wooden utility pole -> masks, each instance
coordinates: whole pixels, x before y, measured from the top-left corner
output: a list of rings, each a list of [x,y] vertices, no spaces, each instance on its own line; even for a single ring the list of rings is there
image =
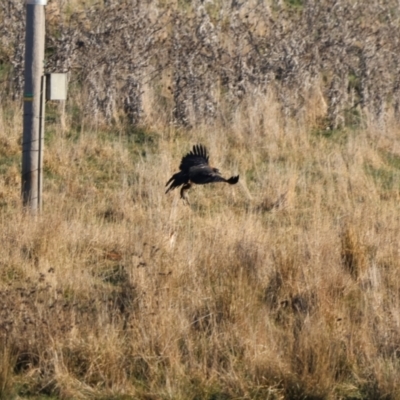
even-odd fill
[[[24,206],[28,208],[35,214],[40,208],[41,202],[41,170],[43,145],[44,113],[45,80],[43,75],[44,67],[45,19],[44,6],[47,4],[47,0],[25,0],[26,4],[25,76],[24,101],[23,132],[22,157],[22,198]]]

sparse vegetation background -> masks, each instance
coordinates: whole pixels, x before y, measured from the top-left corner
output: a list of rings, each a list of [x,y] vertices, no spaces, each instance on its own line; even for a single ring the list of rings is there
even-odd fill
[[[69,99],[65,104],[47,103],[44,196],[44,211],[37,219],[23,212],[20,200],[20,178],[25,8],[22,0],[0,2],[0,397],[7,399],[400,399],[400,317],[399,244],[400,227],[399,66],[400,13],[398,0],[355,1],[351,0],[178,1],[102,1],[48,0],[45,72],[69,72]],[[190,192],[190,207],[174,193],[164,195],[164,184],[177,169],[182,155],[196,143],[206,144],[214,164],[227,174],[241,174],[238,186],[201,186]]]

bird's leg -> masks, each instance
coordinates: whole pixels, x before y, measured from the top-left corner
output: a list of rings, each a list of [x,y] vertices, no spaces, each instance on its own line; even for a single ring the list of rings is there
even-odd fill
[[[189,206],[191,204],[189,203],[187,193],[184,192],[188,191],[191,187],[191,184],[189,183],[187,183],[182,186],[180,193],[181,198],[185,200]]]

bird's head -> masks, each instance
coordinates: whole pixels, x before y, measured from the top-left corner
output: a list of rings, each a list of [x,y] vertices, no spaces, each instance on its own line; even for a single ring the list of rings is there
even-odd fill
[[[217,174],[221,174],[220,173],[219,169],[215,168],[212,168],[213,172]]]

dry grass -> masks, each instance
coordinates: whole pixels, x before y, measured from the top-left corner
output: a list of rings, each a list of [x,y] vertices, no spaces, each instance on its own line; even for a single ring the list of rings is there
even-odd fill
[[[394,0],[364,4],[341,0],[331,9],[330,1],[310,2],[295,1],[229,2],[121,2],[121,7],[104,7],[99,2],[49,1],[48,26],[48,69],[71,71],[68,104],[47,106],[44,196],[44,212],[35,219],[23,211],[20,199],[20,175],[22,112],[17,99],[22,92],[20,43],[22,2],[11,0],[0,6],[2,39],[0,53],[0,193],[0,399],[70,399],[399,399],[400,318],[399,249],[400,159],[398,116],[397,33],[399,16]],[[180,200],[178,191],[164,195],[165,183],[177,169],[181,157],[196,143],[203,143],[210,150],[212,162],[227,176],[240,173],[239,185],[211,185],[190,190],[190,207]]]
[[[65,399],[155,398],[192,399],[399,398],[399,372],[399,247],[399,154],[396,147],[397,129],[389,127],[382,138],[373,127],[366,130],[316,131],[282,118],[272,96],[261,96],[238,109],[231,125],[200,126],[189,131],[158,128],[158,124],[126,134],[126,130],[89,128],[76,131],[69,125],[63,130],[59,121],[48,123],[44,212],[36,219],[24,214],[19,201],[19,136],[22,114],[4,105],[0,115],[2,154],[0,185],[0,336],[0,391],[2,398],[42,396]],[[213,162],[227,173],[241,173],[240,185],[198,187],[190,193],[191,207],[180,201],[176,192],[164,196],[164,183],[176,169],[183,153],[198,141],[208,146]]]

